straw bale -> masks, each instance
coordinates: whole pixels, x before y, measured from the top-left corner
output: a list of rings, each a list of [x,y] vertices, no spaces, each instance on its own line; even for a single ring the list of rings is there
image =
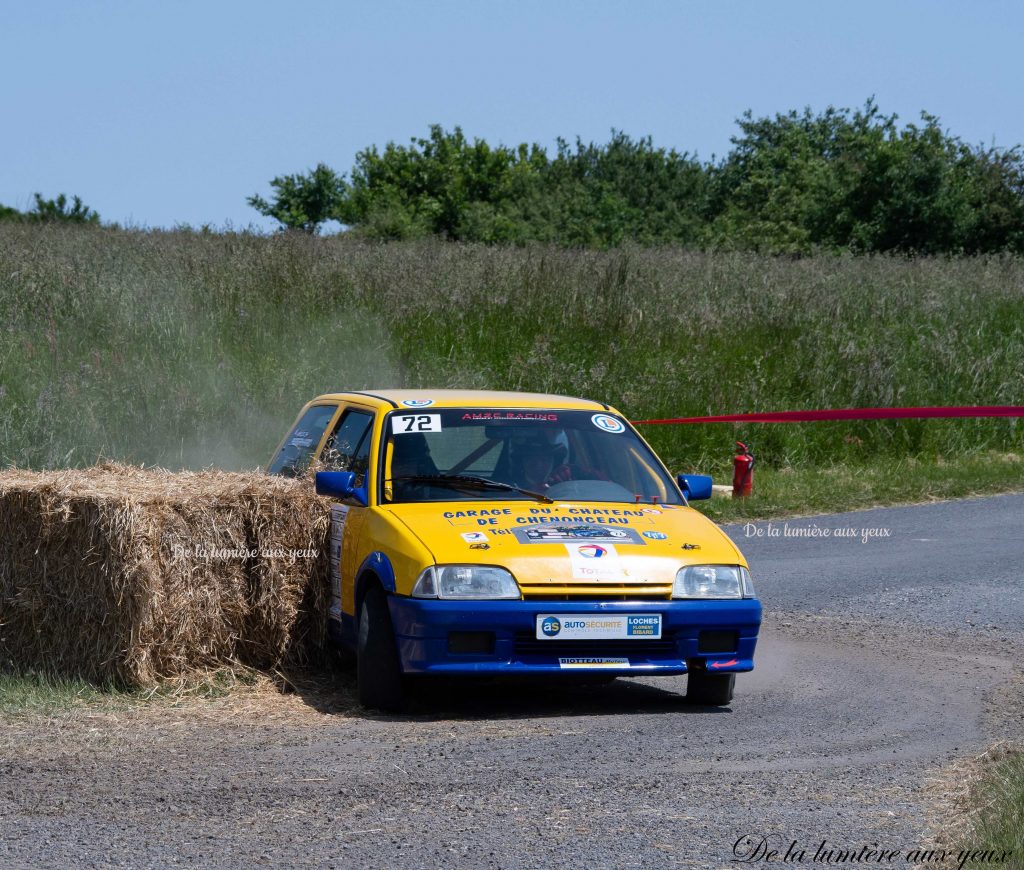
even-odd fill
[[[271,672],[316,664],[323,651],[328,592],[328,516],[326,500],[314,495],[310,481],[215,471],[175,473],[110,463],[83,470],[32,472],[14,469],[0,472],[0,669],[41,671],[140,688],[212,669],[239,665]]]

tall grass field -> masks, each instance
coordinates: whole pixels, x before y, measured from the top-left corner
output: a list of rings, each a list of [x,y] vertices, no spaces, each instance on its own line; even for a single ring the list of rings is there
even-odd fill
[[[247,469],[263,464],[303,402],[323,391],[391,386],[488,388],[563,393],[606,400],[634,419],[776,410],[901,405],[1024,404],[1024,259],[1012,257],[945,259],[823,255],[796,259],[740,253],[697,253],[675,248],[623,248],[605,252],[446,243],[432,240],[386,244],[316,236],[137,232],[87,227],[6,225],[0,226],[0,465],[40,468],[89,465],[101,457],[174,467]],[[762,468],[807,468],[910,459],[935,462],[982,453],[1019,454],[1024,448],[1024,424],[1012,419],[645,427],[643,432],[674,469],[727,472],[734,440],[749,440]]]

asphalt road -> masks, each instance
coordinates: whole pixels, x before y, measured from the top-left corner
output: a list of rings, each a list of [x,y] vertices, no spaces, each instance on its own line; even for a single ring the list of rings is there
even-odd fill
[[[748,557],[767,615],[754,673],[738,677],[735,703],[723,711],[684,703],[685,678],[623,680],[592,689],[528,685],[439,686],[413,715],[403,718],[368,716],[353,703],[351,677],[342,675],[333,691],[244,695],[221,700],[80,713],[52,722],[5,723],[0,731],[0,866],[24,866],[496,866],[734,866],[763,840],[781,856],[748,864],[777,864],[792,841],[808,866],[816,849],[878,847],[908,852],[943,832],[932,808],[934,784],[950,762],[975,754],[996,739],[1024,734],[1020,686],[1024,628],[1021,567],[1024,562],[1024,495],[856,513],[728,529]],[[831,529],[829,536],[796,537],[793,529]],[[888,536],[862,538],[864,528],[888,530]]]

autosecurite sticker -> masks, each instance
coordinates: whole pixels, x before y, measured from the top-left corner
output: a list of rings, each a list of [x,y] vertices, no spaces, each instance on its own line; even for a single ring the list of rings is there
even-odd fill
[[[536,640],[607,640],[660,639],[662,632],[662,614],[541,614],[536,617]]]
[[[467,532],[460,535],[466,542],[472,543],[487,542],[487,535],[483,532]]]
[[[434,402],[434,400],[428,399],[407,399],[400,402],[404,406],[414,408],[418,408],[431,406]]]
[[[598,428],[606,432],[618,434],[625,431],[625,426],[623,422],[614,417],[604,414],[594,414],[591,419],[594,425]]]

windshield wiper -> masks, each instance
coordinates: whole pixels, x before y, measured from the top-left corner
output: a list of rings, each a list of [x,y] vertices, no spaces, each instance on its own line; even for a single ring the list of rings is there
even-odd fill
[[[403,476],[392,478],[390,482],[404,482],[416,484],[448,486],[455,489],[474,490],[496,490],[513,491],[538,500],[545,503],[554,503],[554,500],[543,494],[510,484],[481,477],[468,475],[452,475],[438,474],[436,475],[419,475]]]

